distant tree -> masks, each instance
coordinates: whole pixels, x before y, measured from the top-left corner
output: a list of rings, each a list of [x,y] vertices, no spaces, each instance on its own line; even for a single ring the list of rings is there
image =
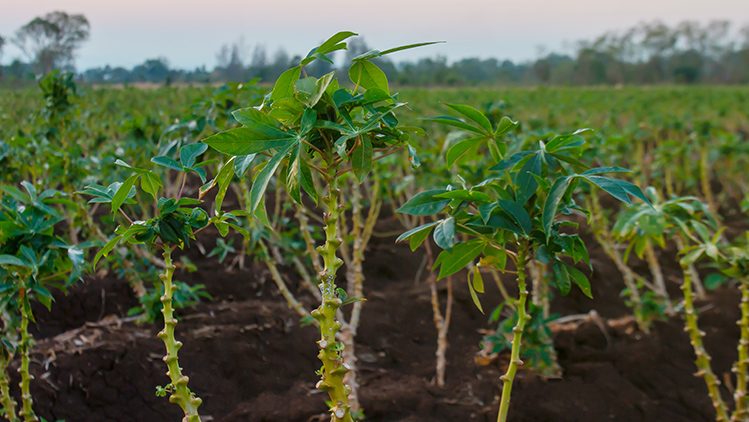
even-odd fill
[[[282,48],[279,48],[274,54],[272,63],[268,67],[268,74],[265,76],[270,80],[274,80],[284,71],[288,68],[291,62],[291,59],[287,52]]]
[[[45,73],[56,68],[72,68],[74,63],[74,53],[89,37],[90,31],[90,24],[84,15],[80,14],[70,15],[61,11],[56,11],[34,19],[17,30],[12,41],[28,58],[34,65],[37,72]]]
[[[221,73],[221,79],[233,81],[243,81],[247,76],[247,72],[244,63],[245,57],[245,53],[247,49],[243,38],[240,38],[236,43],[223,45],[217,56],[217,70]]]
[[[167,83],[170,79],[170,71],[168,61],[164,58],[157,58],[155,59],[148,59],[142,64],[135,66],[131,72],[133,81],[142,81],[156,83]]]
[[[256,45],[253,51],[250,62],[249,67],[249,71],[250,77],[257,78],[263,80],[267,80],[268,66],[268,62],[266,50],[263,45]]]
[[[0,37],[0,60],[2,59],[3,49],[6,43],[5,39],[1,36]]]

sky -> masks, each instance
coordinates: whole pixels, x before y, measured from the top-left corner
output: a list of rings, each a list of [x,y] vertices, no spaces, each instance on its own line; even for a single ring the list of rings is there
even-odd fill
[[[401,53],[395,60],[442,55],[454,60],[466,57],[496,58],[520,61],[538,57],[541,45],[548,51],[565,51],[574,41],[592,38],[607,31],[625,29],[643,21],[661,20],[671,24],[686,20],[731,19],[737,26],[749,23],[749,0],[401,0],[209,0],[0,0],[0,36],[8,38],[21,26],[35,17],[54,10],[85,14],[91,24],[91,37],[78,52],[76,66],[81,69],[108,64],[130,67],[148,58],[165,57],[172,67],[189,68],[215,65],[216,54],[222,45],[243,38],[246,45],[264,44],[270,56],[281,45],[291,54],[305,54],[309,49],[335,32],[349,30],[359,33],[370,47],[382,50],[393,46],[424,41],[445,41],[447,43]],[[19,56],[21,52],[7,45],[2,58],[4,64]]]

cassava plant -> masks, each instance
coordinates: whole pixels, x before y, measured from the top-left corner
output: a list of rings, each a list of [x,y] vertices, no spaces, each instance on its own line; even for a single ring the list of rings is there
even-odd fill
[[[82,250],[77,246],[70,245],[60,237],[60,224],[65,218],[57,210],[57,206],[69,203],[62,192],[51,190],[38,191],[30,182],[21,182],[22,190],[10,185],[0,186],[0,297],[4,328],[2,358],[3,373],[0,377],[0,396],[5,417],[11,421],[18,420],[15,415],[15,403],[9,393],[7,369],[9,361],[17,351],[22,360],[19,368],[21,406],[18,416],[25,421],[36,421],[30,387],[33,378],[30,372],[30,358],[33,341],[28,325],[35,321],[31,305],[35,300],[49,309],[53,301],[51,289],[66,290],[71,284],[80,279],[84,263]]]
[[[178,360],[178,353],[183,344],[174,337],[177,321],[174,315],[174,274],[176,267],[173,254],[174,250],[189,247],[197,232],[207,227],[210,221],[208,213],[200,207],[202,201],[198,198],[186,197],[188,174],[195,173],[205,182],[204,163],[198,163],[197,158],[207,150],[206,144],[194,143],[182,147],[179,152],[179,162],[167,156],[153,157],[153,162],[179,172],[180,186],[174,197],[164,197],[159,195],[163,187],[162,179],[151,170],[131,166],[120,160],[117,164],[128,169],[133,173],[120,184],[111,199],[107,195],[99,196],[104,201],[110,203],[112,213],[124,218],[124,223],[117,227],[113,237],[99,250],[94,259],[94,265],[119,245],[144,245],[153,250],[161,250],[165,267],[159,276],[161,291],[161,311],[164,327],[157,335],[163,342],[166,352],[163,360],[167,366],[167,375],[170,381],[165,387],[157,387],[157,396],[169,396],[169,401],[180,406],[184,414],[183,422],[200,422],[198,409],[202,401],[188,386],[189,379],[183,372]],[[148,195],[154,203],[150,219],[133,219],[125,206],[140,204],[133,199],[137,195]],[[215,179],[205,185],[200,194],[216,185]],[[132,206],[131,211],[143,212],[141,207]]]
[[[745,233],[743,238],[731,245],[722,244],[722,230],[715,230],[715,224],[706,224],[697,219],[682,218],[680,228],[688,244],[681,252],[680,264],[682,271],[682,282],[681,287],[684,297],[683,307],[685,330],[688,334],[695,354],[695,364],[698,370],[695,375],[703,378],[716,414],[716,420],[722,422],[747,420],[749,416],[749,399],[747,395],[747,385],[749,378],[749,287],[746,282],[749,272],[749,236]],[[732,412],[721,393],[720,388],[721,382],[712,367],[710,354],[705,348],[703,342],[704,333],[699,327],[699,319],[698,310],[695,304],[694,289],[690,266],[702,260],[708,260],[719,267],[728,276],[734,279],[739,287],[740,295],[739,309],[740,317],[738,323],[740,335],[737,345],[737,359],[732,368],[735,375],[734,400],[734,408]]]
[[[674,309],[667,288],[656,250],[656,246],[662,249],[666,248],[667,242],[672,241],[676,246],[678,250],[683,250],[685,246],[684,234],[680,227],[682,219],[687,217],[691,219],[702,218],[714,221],[708,207],[695,197],[675,197],[668,199],[663,199],[654,188],[650,187],[645,192],[653,205],[640,205],[623,210],[618,217],[612,229],[612,233],[618,239],[628,244],[627,249],[622,257],[625,264],[632,251],[640,258],[645,258],[653,278],[653,284],[645,282],[646,286],[656,293],[665,307],[666,313],[673,313]],[[691,263],[689,269],[693,285],[699,297],[703,298],[705,294],[699,275]]]
[[[400,126],[395,112],[404,105],[390,89],[386,75],[373,61],[387,54],[431,43],[414,44],[381,51],[373,50],[353,58],[347,72],[353,88],[342,86],[334,72],[315,78],[306,74],[305,67],[317,60],[331,61],[330,54],[347,48],[346,40],[357,34],[350,32],[339,32],[308,53],[299,63],[281,74],[261,105],[237,110],[232,113],[241,126],[206,138],[204,142],[218,151],[233,156],[235,160],[268,158],[254,166],[247,213],[254,216],[265,212],[264,196],[273,176],[277,174],[276,185],[283,185],[290,199],[304,208],[295,215],[303,226],[309,206],[322,208],[324,243],[313,249],[321,258],[318,284],[321,303],[311,314],[320,330],[319,355],[322,364],[317,387],[328,394],[330,415],[334,421],[350,421],[353,417],[350,398],[351,390],[345,381],[349,369],[343,360],[344,346],[340,339],[342,303],[360,301],[336,285],[336,275],[344,262],[342,258],[345,250],[342,230],[346,198],[342,196],[342,188],[353,176],[361,183],[372,170],[373,164],[400,149],[409,138],[409,129]]]
[[[592,191],[586,198],[587,209],[590,211],[589,224],[590,231],[604,252],[612,261],[621,274],[625,287],[623,294],[626,298],[626,302],[632,309],[636,323],[643,332],[649,332],[652,321],[665,313],[665,307],[663,299],[655,293],[656,289],[647,288],[650,284],[627,264],[623,252],[620,248],[620,243],[612,231],[609,213],[602,205],[597,191]]]
[[[518,295],[513,304],[517,314],[515,325],[512,330],[511,354],[506,373],[502,377],[502,390],[497,421],[507,420],[513,381],[521,362],[521,343],[530,317],[527,310],[528,288],[527,276],[529,264],[536,261],[551,267],[554,277],[554,285],[565,295],[575,283],[586,296],[591,296],[591,287],[587,276],[572,264],[589,263],[586,245],[575,231],[577,224],[562,215],[583,211],[572,200],[581,183],[593,184],[625,203],[631,203],[630,195],[648,201],[639,189],[631,183],[603,175],[625,171],[619,167],[588,168],[578,160],[584,144],[583,130],[574,133],[509,145],[502,139],[508,128],[517,125],[508,118],[494,126],[485,115],[470,106],[454,105],[452,107],[461,117],[450,116],[440,117],[438,121],[463,129],[476,135],[450,147],[446,152],[459,162],[482,148],[489,148],[491,161],[487,177],[470,186],[463,177],[456,177],[458,185],[424,191],[414,196],[399,209],[402,213],[425,216],[440,215],[440,219],[412,229],[401,235],[398,240],[408,240],[412,249],[424,243],[431,233],[433,242],[442,250],[436,260],[440,278],[450,276],[469,266],[468,289],[477,307],[482,309],[477,293],[484,293],[482,268],[515,274]]]

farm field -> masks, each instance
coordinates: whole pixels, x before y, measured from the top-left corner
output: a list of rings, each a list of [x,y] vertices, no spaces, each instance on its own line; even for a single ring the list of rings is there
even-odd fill
[[[335,420],[488,421],[503,415],[513,421],[677,421],[746,420],[749,416],[749,235],[749,87],[726,87],[414,88],[390,86],[367,56],[353,63],[347,73],[308,77],[300,69],[317,57],[311,54],[269,86],[252,84],[142,88],[79,86],[69,74],[53,71],[34,88],[0,91],[0,273],[3,327],[0,392],[5,417],[14,400],[28,421],[32,404],[15,386],[30,391],[35,414],[50,421],[138,420],[291,421]]]

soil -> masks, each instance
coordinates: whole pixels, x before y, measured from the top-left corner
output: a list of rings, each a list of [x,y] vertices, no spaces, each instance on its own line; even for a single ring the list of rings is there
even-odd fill
[[[620,296],[623,281],[611,262],[599,250],[592,250],[594,302],[577,293],[554,299],[553,310],[563,315],[587,313],[595,308],[594,317],[555,327],[554,339],[564,376],[558,380],[545,380],[527,371],[520,371],[512,393],[511,421],[701,421],[715,418],[702,379],[694,377],[693,354],[679,318],[656,323],[650,335],[636,331]],[[190,309],[180,309],[176,336],[185,343],[179,358],[194,390],[204,401],[201,411],[207,421],[302,421],[327,420],[323,396],[314,389],[318,367],[315,327],[299,326],[297,315],[289,311],[262,267],[228,271],[223,264],[190,252],[201,271],[177,276],[184,281],[205,284],[213,299]],[[474,361],[488,319],[474,307],[462,278],[455,278],[456,300],[449,336],[447,384],[443,389],[433,385],[435,337],[427,284],[413,280],[422,259],[390,238],[374,238],[366,259],[366,302],[357,341],[360,371],[361,401],[369,421],[496,421],[500,376],[508,359],[504,356],[488,366],[479,366]],[[51,313],[37,308],[36,344],[32,369],[35,379],[32,389],[38,414],[48,420],[87,421],[176,421],[182,418],[178,407],[155,395],[155,388],[168,382],[162,360],[163,346],[155,335],[159,327],[138,324],[125,316],[136,300],[126,283],[111,277],[89,278],[66,296],[57,297]],[[706,343],[719,377],[729,374],[737,339],[737,293],[729,287],[713,292],[701,308],[701,328],[707,332]],[[679,270],[664,257],[664,272],[675,281]],[[486,308],[499,294],[491,290],[482,299]],[[200,240],[213,246],[210,234]]]

